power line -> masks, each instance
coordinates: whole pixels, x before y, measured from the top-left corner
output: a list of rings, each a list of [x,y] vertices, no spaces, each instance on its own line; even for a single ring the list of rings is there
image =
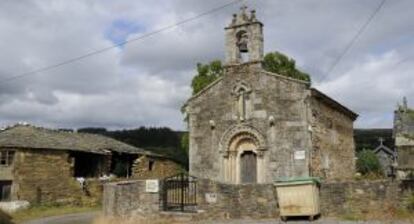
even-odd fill
[[[320,81],[321,82],[323,82],[330,74],[336,67],[340,62],[346,54],[356,42],[357,40],[365,30],[385,4],[386,0],[382,0],[380,4],[378,6],[373,12],[366,22],[362,25],[356,34],[347,45],[340,55],[339,55],[331,66],[327,71]]]
[[[200,14],[194,16],[180,21],[174,24],[169,25],[164,27],[142,35],[138,37],[127,40],[110,46],[79,56],[63,61],[59,63],[43,67],[27,72],[21,74],[15,75],[5,79],[0,80],[0,85],[14,80],[23,78],[28,76],[55,69],[62,66],[76,62],[95,55],[100,54],[115,48],[126,45],[130,43],[138,41],[144,39],[162,32],[190,22],[216,12],[220,10],[236,4],[243,0],[235,0],[228,3],[215,8],[213,8]]]
[[[400,65],[405,63],[413,58],[414,58],[414,55],[412,55],[407,57],[406,57],[396,63],[395,64],[393,67],[394,68]]]

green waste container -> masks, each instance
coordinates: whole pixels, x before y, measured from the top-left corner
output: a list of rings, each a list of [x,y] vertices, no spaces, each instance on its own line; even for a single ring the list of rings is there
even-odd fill
[[[317,178],[311,178],[300,178],[282,179],[276,182],[275,185],[277,193],[281,219],[284,221],[289,217],[296,216],[308,216],[310,220],[313,220],[316,215],[320,214],[319,192],[320,180]]]

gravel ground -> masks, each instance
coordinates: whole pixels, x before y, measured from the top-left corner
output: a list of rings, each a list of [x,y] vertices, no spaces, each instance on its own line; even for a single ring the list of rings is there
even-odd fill
[[[301,220],[288,220],[287,222],[283,222],[279,220],[263,220],[259,221],[253,220],[239,220],[223,221],[219,221],[201,222],[196,224],[410,224],[414,223],[414,222],[406,221],[397,221],[393,220],[385,221],[348,221],[329,219],[319,219],[312,222],[308,221],[305,219]]]
[[[318,219],[312,222],[305,219],[291,219],[286,222],[279,220],[271,219],[273,220],[235,220],[213,221],[207,221],[192,223],[195,224],[414,224],[414,222],[406,221],[397,221],[393,220],[385,221],[347,221],[331,219]],[[29,221],[22,224],[92,224],[93,219],[99,216],[100,212],[90,212],[88,213],[82,213],[51,217],[35,220]]]
[[[81,213],[73,214],[58,216],[43,218],[41,219],[28,221],[23,223],[24,224],[92,224],[93,219],[99,215],[101,213],[97,212],[90,212],[86,213]]]

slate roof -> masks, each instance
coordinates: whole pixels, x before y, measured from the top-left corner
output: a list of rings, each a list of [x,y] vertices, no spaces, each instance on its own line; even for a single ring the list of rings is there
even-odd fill
[[[379,153],[377,152],[383,151],[389,155],[394,157],[395,156],[395,152],[388,147],[386,146],[381,142],[379,146],[378,147],[374,149],[374,153]]]
[[[359,115],[341,104],[325,94],[318,90],[314,88],[311,88],[311,95],[317,99],[327,104],[346,115],[349,117],[354,121],[356,120]]]
[[[30,125],[23,125],[19,124],[5,129],[0,132],[0,148],[14,148],[37,149],[46,149],[70,151],[76,151],[100,154],[110,154],[111,152],[115,152],[131,154],[138,154],[159,157],[163,157],[159,155],[127,144],[105,136],[94,134],[69,132],[67,131],[61,131],[32,126]]]

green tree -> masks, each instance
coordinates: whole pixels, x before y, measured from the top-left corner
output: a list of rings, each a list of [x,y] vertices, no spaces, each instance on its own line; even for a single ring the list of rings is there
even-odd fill
[[[184,133],[183,133],[181,137],[181,148],[188,156],[189,150],[189,136],[188,132]]]
[[[275,73],[292,78],[306,81],[310,82],[311,80],[309,75],[297,69],[296,65],[294,60],[279,52],[272,52],[266,54],[264,58],[263,64],[263,68],[267,71]],[[200,63],[197,64],[197,75],[193,79],[191,84],[193,92],[193,96],[199,92],[207,86],[223,75],[224,70],[222,64],[221,60],[214,60],[208,64],[204,64]]]
[[[188,170],[189,151],[189,134],[190,133],[186,132],[181,135],[181,150],[184,155],[186,160],[184,161],[187,161],[187,164],[185,164],[186,169]]]
[[[294,60],[279,52],[270,52],[272,53],[267,53],[264,58],[263,66],[265,70],[270,72],[277,73],[277,74],[289,77],[310,82],[311,80],[309,75],[297,69],[296,66],[295,60]]]
[[[382,168],[378,158],[375,153],[371,150],[370,150],[365,149],[357,153],[357,160],[356,165],[358,173],[359,172],[363,175],[368,175],[372,174],[377,175],[381,175],[382,173]]]
[[[218,78],[223,74],[223,69],[222,64],[220,60],[214,60],[208,64],[204,64],[200,63],[197,64],[197,70],[198,74],[193,78],[191,86],[192,86],[193,91],[193,95],[197,94],[200,91]]]

